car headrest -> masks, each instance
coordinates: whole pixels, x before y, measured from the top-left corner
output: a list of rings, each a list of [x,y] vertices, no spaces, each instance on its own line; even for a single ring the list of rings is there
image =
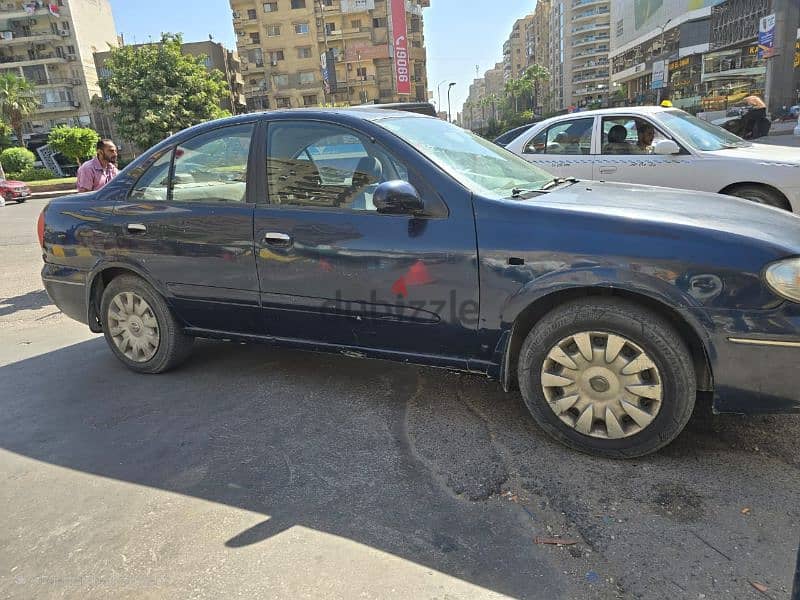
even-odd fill
[[[627,138],[627,130],[624,126],[620,125],[615,125],[608,131],[608,143],[625,143]]]
[[[383,172],[383,168],[381,163],[376,157],[366,156],[359,161],[354,172],[354,178],[359,177],[365,178],[371,182],[376,182],[381,180]]]

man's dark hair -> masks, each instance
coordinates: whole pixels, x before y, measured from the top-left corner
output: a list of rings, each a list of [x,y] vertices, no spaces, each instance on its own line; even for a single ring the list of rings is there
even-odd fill
[[[109,139],[102,139],[97,142],[96,147],[97,150],[103,150],[108,143],[113,143],[113,140]]]

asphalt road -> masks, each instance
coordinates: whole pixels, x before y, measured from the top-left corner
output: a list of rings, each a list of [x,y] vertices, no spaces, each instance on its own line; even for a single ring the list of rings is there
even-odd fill
[[[200,342],[187,366],[163,376],[138,376],[117,363],[101,338],[61,315],[44,294],[38,275],[41,263],[33,229],[42,201],[0,208],[0,340],[0,508],[0,598],[145,598],[186,597],[475,599],[480,598],[788,598],[800,533],[800,417],[713,417],[702,406],[677,441],[654,457],[624,462],[597,459],[572,452],[551,441],[529,418],[518,394],[505,395],[493,381],[426,368],[273,349],[266,346]],[[534,539],[558,536],[577,542],[569,547],[538,544]]]

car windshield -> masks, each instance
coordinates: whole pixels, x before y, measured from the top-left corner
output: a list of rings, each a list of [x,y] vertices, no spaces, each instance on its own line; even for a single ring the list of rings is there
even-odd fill
[[[539,190],[545,184],[553,180],[553,176],[504,149],[465,130],[439,119],[406,117],[383,119],[380,124],[403,139],[426,155],[433,162],[473,192],[492,199],[508,198],[527,191]]]
[[[727,148],[748,147],[749,143],[724,129],[679,110],[667,111],[658,114],[658,118],[667,128],[681,137],[696,150],[705,151],[713,151]]]

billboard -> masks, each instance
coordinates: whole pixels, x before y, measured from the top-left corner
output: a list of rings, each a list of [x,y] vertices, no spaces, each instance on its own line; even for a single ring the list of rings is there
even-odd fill
[[[393,37],[394,60],[396,84],[397,93],[403,95],[411,95],[411,75],[407,26],[406,15],[406,4],[405,0],[391,0],[392,33]]]
[[[375,0],[341,0],[340,4],[342,13],[352,13],[363,12],[375,9]]]
[[[693,11],[714,6],[725,0],[626,0],[628,1],[612,2],[611,18],[612,32],[611,47],[612,51],[631,42],[640,37],[658,30],[669,20],[675,20],[683,14]],[[573,15],[579,13],[580,9],[573,9]]]
[[[770,14],[760,19],[759,25],[758,46],[758,54],[759,58],[771,58],[776,55],[775,40],[775,34],[776,18],[775,14]]]

